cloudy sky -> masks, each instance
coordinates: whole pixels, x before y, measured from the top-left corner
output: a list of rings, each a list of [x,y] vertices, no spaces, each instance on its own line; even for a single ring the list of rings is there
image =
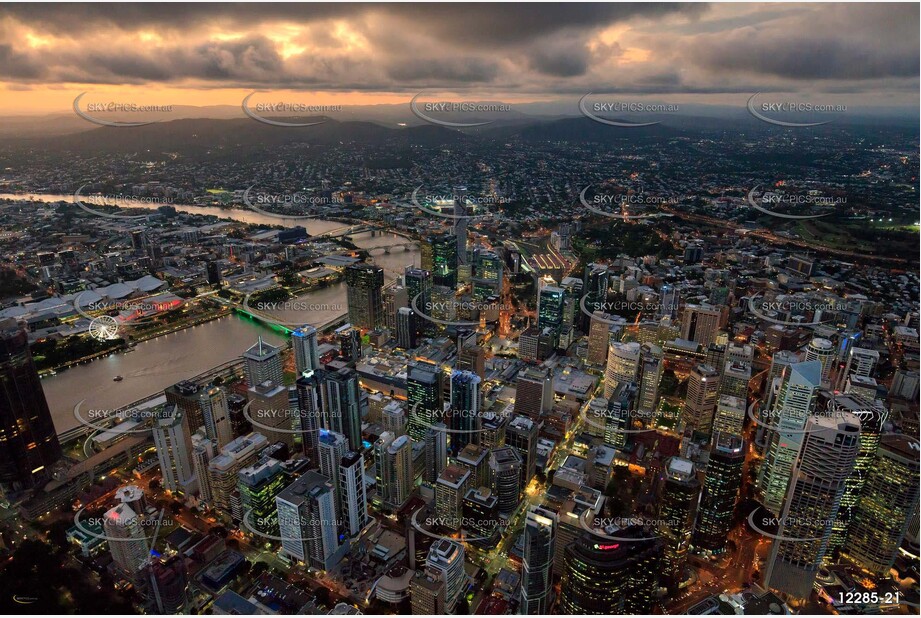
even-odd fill
[[[612,92],[679,102],[734,103],[757,91],[845,97],[851,104],[917,106],[919,86],[919,4],[909,4],[495,4],[200,4],[10,4],[0,5],[0,113],[66,111],[78,93],[88,89],[98,96],[125,97],[154,104],[235,104],[252,89],[311,93],[311,103],[402,103],[421,89],[473,93],[492,100],[523,101],[555,100],[591,92]]]

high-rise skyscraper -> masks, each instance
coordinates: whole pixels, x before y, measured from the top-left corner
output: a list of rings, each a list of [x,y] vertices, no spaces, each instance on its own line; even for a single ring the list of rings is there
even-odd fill
[[[321,400],[326,428],[344,435],[348,441],[349,449],[358,451],[362,450],[360,389],[357,372],[353,369],[344,367],[336,371],[324,371],[321,377]]]
[[[638,385],[633,382],[623,382],[618,385],[608,401],[605,412],[604,427],[604,443],[618,449],[625,449],[636,417],[636,403],[638,395]]]
[[[191,604],[187,569],[184,556],[179,554],[166,558],[150,556],[146,562],[144,573],[147,585],[146,596],[155,611],[151,612],[165,615],[190,614]]]
[[[600,615],[647,614],[651,612],[656,597],[659,576],[663,562],[663,544],[661,539],[651,538],[641,526],[631,526],[617,531],[618,538],[638,539],[634,541],[613,541],[589,531],[582,531],[575,541],[565,546],[559,613],[571,615],[590,614]]]
[[[781,388],[777,407],[770,413],[771,425],[778,428],[771,433],[771,438],[760,473],[759,488],[765,508],[775,514],[780,513],[790,484],[790,477],[803,442],[804,431],[808,417],[814,412],[821,379],[821,364],[816,361],[793,364]]]
[[[498,499],[498,510],[501,515],[509,515],[516,510],[520,502],[522,487],[521,483],[522,473],[522,460],[517,450],[508,446],[494,448],[490,453],[489,467],[491,471],[492,485],[491,489]]]
[[[407,407],[409,412],[408,431],[410,436],[415,440],[420,441],[425,439],[427,429],[436,423],[442,422],[443,410],[442,375],[439,366],[434,363],[423,361],[408,365],[407,380]]]
[[[462,527],[465,533],[465,539],[480,547],[490,547],[494,545],[498,536],[500,521],[498,515],[498,499],[487,486],[481,486],[474,488],[475,483],[471,483],[471,488],[467,490],[463,500],[463,508]]]
[[[291,337],[292,346],[294,351],[296,373],[299,376],[308,371],[314,371],[321,369],[318,350],[318,336],[316,328],[311,325],[306,325],[292,332]]]
[[[199,497],[202,502],[210,504],[212,500],[212,494],[210,486],[210,478],[208,472],[210,462],[219,451],[216,441],[207,437],[204,433],[196,432],[192,437],[192,450],[191,455],[193,472],[198,483]]]
[[[268,458],[239,470],[237,476],[237,490],[239,494],[239,503],[233,498],[234,519],[247,522],[249,526],[264,534],[275,535],[278,531],[275,499],[284,487],[286,478],[280,462],[272,458]]]
[[[538,420],[542,413],[550,412],[554,402],[553,379],[552,372],[546,368],[528,367],[518,374],[517,379],[515,397],[514,414],[526,416],[534,420]]]
[[[417,345],[417,317],[415,312],[409,307],[402,307],[397,310],[396,338],[397,346],[406,350],[415,348]]]
[[[464,549],[461,544],[447,539],[439,539],[432,544],[427,558],[426,567],[440,572],[445,583],[446,589],[446,596],[445,603],[447,612],[452,613],[465,590],[467,577],[464,568]]]
[[[722,314],[720,307],[707,305],[686,305],[683,310],[681,326],[681,338],[707,346],[716,341]]]
[[[847,382],[848,378],[855,376],[872,377],[880,358],[879,351],[856,347],[851,347],[847,355],[847,360],[843,370],[838,377],[837,386],[838,390],[843,390]]]
[[[138,575],[148,556],[148,543],[137,513],[126,503],[122,503],[108,510],[103,517],[103,531],[107,538],[111,539],[108,544],[114,562],[121,575],[130,581],[134,582],[138,581]]]
[[[154,421],[153,426],[153,437],[162,476],[162,486],[173,493],[186,494],[192,489],[191,485],[194,478],[189,448],[192,439],[186,434],[187,429],[183,420],[183,413],[175,404],[167,404]]]
[[[727,360],[724,365],[722,374],[719,380],[719,394],[737,397],[743,400],[747,400],[748,386],[752,373],[751,364],[743,361],[739,361]]]
[[[303,451],[314,464],[318,461],[318,440],[322,422],[321,397],[321,371],[311,371],[307,370],[295,381],[296,408],[291,412],[297,421],[300,431]]]
[[[348,544],[340,544],[338,537],[338,524],[333,489],[330,480],[318,472],[308,471],[279,493],[276,497],[277,514],[283,553],[319,570],[330,570],[348,551]]]
[[[446,423],[451,430],[449,438],[451,452],[456,455],[469,443],[476,443],[478,439],[478,433],[482,426],[481,405],[480,378],[473,372],[453,370],[451,375],[450,386],[450,404],[447,414]]]
[[[339,432],[325,430],[320,430],[318,445],[319,461],[319,469],[322,474],[331,480],[336,501],[337,513],[341,513],[343,508],[343,493],[339,483],[339,468],[341,460],[346,452],[350,450],[347,438]]]
[[[536,472],[537,458],[537,443],[541,424],[527,417],[514,415],[506,427],[506,445],[515,449],[518,453],[522,462],[521,477],[521,489],[525,489]]]
[[[13,319],[0,321],[0,444],[0,494],[9,495],[38,487],[51,478],[52,467],[61,459],[62,453],[50,412],[29,348],[27,335]]]
[[[697,511],[701,487],[697,478],[696,467],[691,461],[678,457],[672,457],[665,461],[664,481],[659,509],[659,532],[665,541],[665,558],[662,571],[671,579],[671,584],[678,584],[682,582]]]
[[[704,364],[695,366],[688,379],[688,385],[685,403],[682,413],[682,419],[686,428],[708,435],[712,432],[715,411],[717,406],[720,375],[713,367]]]
[[[267,438],[259,433],[252,433],[246,436],[238,437],[222,449],[220,454],[212,459],[208,465],[209,488],[212,496],[210,503],[214,510],[225,515],[229,516],[233,508],[233,495],[237,489],[238,475],[239,470],[256,462],[258,453],[269,444]]]
[[[841,557],[877,577],[886,577],[893,566],[913,512],[917,512],[919,497],[920,464],[921,450],[917,441],[900,434],[887,434],[882,437],[873,464],[868,472],[865,484],[849,526],[846,542],[842,547]]]
[[[496,253],[491,251],[481,250],[476,253],[473,265],[472,278],[473,295],[477,299],[482,301],[492,296],[501,294],[503,284],[504,264],[502,260]]]
[[[243,355],[245,372],[247,383],[250,388],[268,381],[278,385],[283,384],[283,371],[281,355],[281,348],[264,342],[260,335],[256,344],[249,348]]]
[[[828,382],[830,373],[835,361],[835,345],[829,340],[821,337],[817,337],[812,339],[806,347],[804,360],[807,362],[813,361],[817,361],[821,363],[821,381],[824,385]]]
[[[713,426],[713,432],[721,432],[731,434],[742,434],[746,411],[746,400],[741,398],[729,395],[721,395],[717,403]]]
[[[344,528],[350,537],[356,537],[369,522],[366,491],[364,480],[364,458],[360,453],[353,451],[348,451],[340,460],[338,471],[339,480],[338,485],[342,500],[341,510]]]
[[[847,479],[851,473],[858,453],[860,434],[860,420],[848,411],[834,416],[809,416],[800,455],[792,472],[789,492],[780,516],[777,536],[773,541],[764,579],[765,586],[796,599],[806,599],[813,590],[813,583],[826,555],[834,521],[837,515]]]
[[[432,275],[432,285],[437,286],[442,286],[453,290],[457,289],[459,256],[458,248],[460,241],[457,235],[451,234],[442,234],[429,237],[421,247],[421,265],[423,270],[429,271]],[[430,308],[420,306],[426,314],[431,315]]]
[[[438,423],[428,428],[427,427],[424,440],[425,448],[425,471],[423,477],[426,482],[434,486],[443,469],[447,466],[448,456],[447,427],[442,423]]]
[[[580,330],[585,333],[589,332],[590,316],[597,311],[604,311],[609,287],[609,276],[608,267],[602,264],[592,263],[586,266],[583,276],[584,311],[580,315]]]
[[[374,446],[375,460],[377,472],[377,490],[379,498],[384,507],[393,510],[397,510],[403,506],[412,491],[413,485],[412,448],[409,436],[396,437],[388,432],[384,432],[376,442]]]
[[[203,423],[208,437],[216,441],[219,449],[234,439],[227,396],[226,391],[219,386],[212,386],[202,390],[199,397]]]
[[[520,615],[549,615],[552,601],[552,581],[555,533],[558,520],[556,514],[540,507],[533,507],[527,512],[524,534],[524,553],[522,565],[520,603]]]
[[[615,316],[599,311],[594,311],[589,321],[588,334],[588,345],[586,359],[588,363],[599,366],[603,365],[607,362],[609,345],[611,338],[612,322],[615,321]]]
[[[637,381],[641,351],[641,345],[636,342],[621,343],[613,342],[609,346],[604,385],[604,399],[610,398],[617,386],[622,383]]]
[[[383,326],[385,322],[383,312],[383,295],[384,273],[381,267],[368,264],[354,264],[347,267],[345,271],[345,280],[347,288],[348,320],[352,325],[363,330],[370,330]]]
[[[549,285],[545,285],[540,289],[538,297],[538,328],[548,328],[559,329],[563,322],[563,312],[565,296],[565,292],[562,288]]]
[[[724,552],[727,538],[732,526],[734,511],[741,484],[745,455],[744,442],[741,436],[716,430],[713,435],[696,525],[694,531],[692,544],[696,551],[717,554]]]
[[[463,499],[470,487],[470,481],[472,477],[470,471],[463,467],[455,464],[449,464],[440,474],[435,485],[435,509],[440,525],[454,531],[460,530],[463,512]]]
[[[436,569],[426,569],[416,571],[410,585],[410,595],[412,615],[444,615],[446,611],[445,600],[446,589],[444,580],[442,576],[442,572]]]

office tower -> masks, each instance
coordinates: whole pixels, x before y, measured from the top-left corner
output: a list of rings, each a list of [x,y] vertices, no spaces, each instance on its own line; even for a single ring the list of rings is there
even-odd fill
[[[162,484],[164,488],[174,493],[185,494],[191,489],[191,484],[194,479],[189,451],[186,444],[191,444],[191,438],[187,438],[186,429],[183,419],[183,413],[178,407],[172,404],[167,404],[162,411],[153,422],[153,438],[162,475]]]
[[[737,397],[743,401],[747,400],[748,386],[752,373],[752,369],[749,363],[727,360],[724,366],[722,374],[719,380],[719,394]]]
[[[489,449],[481,445],[471,443],[465,446],[455,458],[456,464],[470,471],[471,475],[470,486],[474,488],[485,487],[489,487],[491,483],[489,464]]]
[[[741,435],[746,413],[746,400],[729,395],[721,395],[717,403],[713,426],[713,433],[718,432]]]
[[[584,284],[582,280],[574,277],[564,277],[560,286],[565,290],[563,320],[564,326],[575,326],[577,321],[576,318],[581,312],[580,306]]]
[[[387,404],[381,411],[380,418],[380,422],[385,431],[389,431],[398,437],[403,435],[407,435],[407,422],[404,403],[394,400]]]
[[[190,600],[188,576],[184,555],[179,554],[166,558],[149,556],[144,573],[148,588],[145,595],[149,600],[156,611],[151,613],[165,615],[190,614]]]
[[[277,514],[283,553],[313,568],[321,570],[329,570],[338,563],[348,550],[348,544],[338,544],[338,526],[333,488],[329,479],[318,472],[308,471],[280,492],[276,497]]]
[[[299,377],[305,372],[314,371],[321,369],[318,348],[318,336],[316,328],[310,325],[306,325],[292,332],[291,337],[292,346],[294,351],[295,365],[296,372]]]
[[[640,370],[639,390],[637,402],[637,409],[643,413],[644,418],[651,419],[652,415],[655,411],[658,400],[659,388],[664,366],[662,359],[650,354],[643,354]]]
[[[413,486],[412,448],[409,436],[396,437],[385,431],[375,443],[374,448],[377,473],[377,487],[378,495],[384,507],[395,511],[402,507],[411,494]]]
[[[595,365],[604,365],[608,357],[608,349],[610,344],[612,321],[614,321],[614,316],[600,311],[594,311],[590,319],[588,333],[588,345],[586,359],[588,363]]]
[[[442,421],[443,410],[442,375],[438,365],[424,360],[408,367],[407,380],[407,407],[409,411],[409,435],[416,440],[424,440],[427,429],[434,424]]]
[[[779,350],[773,354],[770,368],[768,376],[765,382],[766,386],[766,399],[764,403],[764,409],[771,410],[775,399],[780,392],[782,384],[789,373],[789,366],[800,362],[799,356],[795,352],[788,350]]]
[[[919,456],[921,452],[918,442],[906,436],[897,434],[883,435],[872,466],[868,472],[866,480],[847,532],[847,539],[842,548],[841,557],[876,577],[887,577],[897,557],[902,540],[905,536],[913,513],[917,516],[921,475],[919,468]]]
[[[470,484],[471,476],[470,472],[465,468],[451,463],[443,469],[435,484],[435,509],[440,525],[454,531],[461,530],[462,510],[462,503]]]
[[[604,398],[610,398],[618,384],[626,382],[637,382],[641,352],[641,345],[636,342],[623,343],[613,342],[609,346],[604,385]]]
[[[628,441],[635,417],[636,403],[639,389],[635,382],[625,382],[619,384],[608,400],[604,416],[604,443],[618,449],[624,449]]]
[[[498,536],[499,527],[502,522],[498,515],[498,499],[487,486],[472,487],[467,490],[462,503],[462,527],[465,533],[464,539],[480,547],[488,547],[494,545]]]
[[[352,264],[345,269],[345,281],[347,289],[348,318],[350,323],[358,329],[371,330],[384,325],[383,304],[383,295],[384,273],[382,268],[368,264]]]
[[[482,424],[482,431],[480,434],[480,445],[489,450],[505,444],[505,434],[508,418],[500,416],[495,413],[490,411],[484,413]]]
[[[265,343],[260,335],[256,344],[243,353],[245,374],[248,386],[251,388],[270,380],[275,384],[283,384],[283,370],[281,354],[281,348]]]
[[[517,415],[512,417],[506,428],[506,445],[516,450],[520,456],[522,467],[521,471],[522,475],[521,489],[525,489],[536,472],[537,454],[537,443],[541,424],[527,417]]]
[[[681,325],[681,338],[701,344],[705,347],[716,341],[722,314],[720,307],[705,305],[689,305],[684,306]]]
[[[476,442],[481,425],[481,394],[480,389],[481,379],[473,372],[453,370],[450,381],[450,404],[447,414],[446,423],[451,431],[449,436],[450,448],[452,453],[456,454],[468,444]]]
[[[107,538],[112,539],[108,543],[112,558],[120,574],[125,578],[131,581],[136,581],[138,573],[147,559],[148,551],[147,538],[139,520],[138,515],[128,504],[122,503],[108,510],[103,517],[103,532]]]
[[[445,608],[448,613],[453,612],[466,587],[466,574],[464,568],[464,547],[459,543],[445,539],[439,539],[431,546],[426,563],[426,567],[440,572],[446,588],[445,601]]]
[[[764,579],[765,587],[797,599],[807,599],[813,588],[813,583],[825,557],[833,526],[845,488],[845,482],[852,471],[859,449],[860,421],[854,414],[843,412],[834,418],[826,416],[809,416],[801,452],[792,472],[789,493],[782,510],[777,535],[772,544]]]
[[[285,486],[286,478],[280,462],[272,458],[268,458],[256,464],[240,469],[238,473],[239,513],[235,513],[235,519],[249,523],[249,527],[244,524],[244,528],[252,528],[264,534],[271,535],[276,535],[279,531],[276,515],[276,504],[275,499]]]
[[[745,457],[744,441],[741,436],[714,430],[698,514],[697,522],[694,531],[692,544],[696,551],[719,554],[724,551],[728,535],[732,527],[734,511],[741,484]]]
[[[905,399],[910,401],[918,399],[919,391],[919,386],[921,386],[921,378],[918,371],[907,371],[899,369],[895,372],[890,389],[890,396]]]
[[[410,584],[410,590],[411,610],[413,615],[444,615],[446,611],[445,601],[446,587],[441,571],[434,568],[416,571]]]
[[[184,380],[165,388],[164,393],[167,405],[175,405],[182,415],[186,437],[190,436],[205,424],[201,398],[204,389],[198,384],[192,381]]]
[[[847,355],[847,360],[844,369],[839,376],[838,383],[838,390],[843,389],[848,379],[854,376],[872,377],[875,369],[879,362],[880,355],[878,351],[856,347],[851,347]]]
[[[863,491],[865,482],[875,462],[883,428],[888,418],[888,411],[882,403],[871,400],[867,401],[856,396],[847,394],[838,394],[832,391],[820,390],[817,408],[824,408],[827,413],[837,415],[843,412],[853,413],[860,421],[860,439],[858,451],[852,472],[845,482],[845,489],[838,514],[833,525],[831,538],[829,544],[828,553],[836,552],[843,544],[854,510]]]
[[[581,312],[579,327],[582,332],[589,333],[590,316],[597,311],[604,311],[607,300],[607,294],[609,286],[609,275],[607,266],[595,263],[586,265],[583,276],[583,285],[584,303],[580,301],[581,306],[585,309]]]
[[[423,476],[424,480],[431,485],[435,484],[443,469],[447,466],[448,456],[447,427],[442,423],[438,423],[427,429],[424,440],[425,448],[425,472]]]
[[[351,324],[346,324],[334,330],[334,333],[339,345],[339,360],[348,363],[353,363],[358,361],[362,357],[361,346],[361,333],[359,328],[355,327]]]
[[[502,291],[504,264],[500,257],[495,252],[483,250],[476,253],[474,264],[474,273],[472,278],[473,296],[478,300],[484,301],[491,296],[500,295]]]
[[[661,539],[650,538],[647,532],[640,526],[631,526],[617,531],[617,537],[638,539],[630,542],[614,542],[584,529],[574,542],[565,545],[559,613],[571,615],[590,614],[600,615],[649,614],[655,601],[658,585],[658,579],[663,563],[663,544]]]
[[[201,501],[207,504],[212,501],[212,495],[208,471],[210,462],[219,451],[216,440],[207,437],[204,433],[196,432],[192,437],[191,441],[192,447],[191,456],[193,473],[198,482],[199,497]]]
[[[295,436],[293,422],[295,414],[291,409],[292,405],[287,388],[279,383],[267,381],[248,388],[249,406],[249,415],[260,432],[264,433],[270,442],[283,442],[290,448],[294,448]]]
[[[508,446],[495,448],[490,452],[489,467],[490,465],[492,484],[491,489],[498,499],[498,510],[501,515],[508,515],[514,512],[519,505],[522,488],[521,482],[522,474],[522,460],[517,450]]]
[[[821,363],[821,383],[828,383],[830,372],[835,360],[835,346],[830,340],[818,337],[812,339],[806,347],[804,360],[807,362],[813,361],[817,361]]]
[[[486,353],[485,348],[478,346],[472,347],[464,347],[458,350],[458,354],[456,366],[457,370],[463,370],[470,371],[478,375],[481,379],[485,377],[485,365]]]
[[[350,368],[342,368],[337,371],[324,372],[321,378],[321,402],[326,428],[344,435],[348,440],[349,449],[358,451],[362,450],[360,390],[357,372]]]
[[[467,187],[454,187],[454,204],[453,213],[456,217],[454,224],[453,232],[456,238],[456,250],[459,265],[468,265],[466,243],[467,245],[468,211],[468,207],[466,201]]]
[[[41,486],[50,479],[54,464],[60,460],[62,453],[50,412],[28,344],[28,336],[13,319],[0,321],[0,433],[0,494],[9,495]]]
[[[232,497],[237,488],[239,470],[256,462],[258,453],[269,445],[267,438],[259,433],[252,433],[246,436],[238,437],[222,449],[220,454],[213,458],[208,465],[208,473],[211,496],[211,505],[215,511],[229,515],[232,511]]]
[[[705,363],[715,368],[724,368],[726,363],[727,355],[727,345],[712,343],[706,348],[706,358]]]
[[[537,421],[542,413],[550,412],[554,404],[553,383],[552,372],[546,368],[528,367],[518,374],[516,386],[514,412],[516,414],[526,416]]]
[[[695,366],[688,379],[688,388],[682,415],[682,419],[686,428],[708,435],[712,432],[714,414],[717,406],[718,398],[720,375],[713,367],[704,364]]]
[[[522,565],[520,595],[520,615],[548,615],[552,601],[552,580],[555,534],[558,519],[556,514],[546,509],[536,506],[527,512],[524,534],[524,553]]]
[[[355,538],[370,521],[367,506],[367,498],[364,480],[364,458],[359,452],[349,451],[341,458],[338,470],[338,485],[342,500],[341,510],[344,527],[350,537]]]
[[[664,284],[661,289],[659,299],[659,307],[657,313],[658,317],[666,317],[674,319],[678,317],[678,311],[680,300],[680,293],[673,285]]]
[[[803,433],[808,417],[814,412],[821,379],[821,364],[816,361],[792,364],[778,397],[778,404],[770,414],[771,424],[778,429],[771,432],[771,438],[760,473],[759,488],[765,508],[775,514],[779,514],[783,506],[795,462],[803,442]]]
[[[554,329],[549,327],[541,329],[534,325],[522,331],[519,337],[519,344],[518,355],[520,359],[532,363],[536,363],[541,362],[551,357],[558,344],[559,338],[559,333]]]
[[[341,513],[343,508],[342,503],[343,498],[342,489],[339,484],[339,470],[340,462],[346,452],[350,450],[347,438],[338,432],[326,430],[320,430],[318,443],[319,465],[319,471],[331,481],[336,501],[337,513]]]
[[[397,329],[397,313],[400,308],[405,307],[411,307],[410,298],[408,291],[404,286],[395,284],[387,287],[383,291],[383,296],[384,326],[392,333],[396,333]],[[419,308],[424,307],[420,303]]]
[[[538,297],[538,328],[546,328],[559,329],[563,322],[563,309],[565,296],[565,292],[562,288],[554,286],[546,285],[540,289]]]
[[[411,349],[417,346],[417,323],[415,311],[408,307],[402,307],[397,310],[397,321],[396,336],[397,346],[404,349]]]
[[[448,233],[429,237],[421,246],[421,263],[422,269],[431,273],[433,286],[442,286],[454,291],[457,287],[459,255],[458,250],[459,238],[453,234]],[[425,312],[430,315],[430,311],[424,308]]]
[[[321,388],[320,371],[305,370],[295,382],[295,393],[297,404],[291,415],[296,419],[300,433],[303,451],[314,465],[318,460],[318,441],[322,422],[321,397]]]
[[[678,457],[672,457],[665,461],[664,484],[659,509],[659,533],[665,541],[663,572],[671,579],[673,584],[678,584],[683,581],[687,555],[691,540],[701,488],[700,483],[697,478],[695,465],[691,461]]]
[[[430,306],[432,295],[433,280],[431,271],[413,267],[407,267],[404,271],[404,285],[406,289],[407,303],[400,306],[406,306],[411,308],[414,299],[418,308],[427,315],[431,314]],[[425,321],[419,321],[417,335],[422,332],[426,323]]]
[[[206,431],[206,435],[217,442],[218,448],[221,448],[230,442],[234,437],[230,418],[230,414],[226,391],[217,385],[202,390],[199,398],[202,415],[203,425]]]

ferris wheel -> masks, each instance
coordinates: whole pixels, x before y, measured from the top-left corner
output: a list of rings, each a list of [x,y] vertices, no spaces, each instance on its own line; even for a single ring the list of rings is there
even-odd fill
[[[92,337],[101,340],[112,340],[117,338],[118,334],[118,323],[113,317],[104,315],[94,318],[89,325],[89,332]]]

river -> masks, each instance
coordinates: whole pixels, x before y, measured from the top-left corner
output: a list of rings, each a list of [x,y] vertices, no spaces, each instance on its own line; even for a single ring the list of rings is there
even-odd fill
[[[236,315],[226,317],[140,343],[129,353],[120,353],[77,366],[41,380],[58,434],[78,426],[73,411],[74,405],[85,399],[84,409],[116,409],[159,391],[177,382],[239,357],[261,335],[266,341],[276,344],[283,341],[283,336],[276,331]],[[346,311],[346,292],[344,282],[299,296],[294,310],[276,312],[282,322],[295,324],[302,317],[304,323],[323,324]],[[171,204],[179,211],[231,219],[248,223],[288,226],[302,224],[312,236],[343,227],[340,221],[314,220],[290,222],[253,212],[186,205]],[[407,264],[419,265],[420,253],[416,247],[406,250],[399,248],[390,253],[374,250],[371,260],[385,270],[387,283],[392,282]],[[362,232],[352,236],[352,243],[362,248],[404,244],[407,238],[391,233]],[[73,201],[72,195],[24,195],[0,194],[0,199],[32,198],[37,201]],[[297,313],[298,308],[308,303],[319,311]],[[138,203],[138,207],[154,209],[158,204]],[[119,383],[112,380],[117,374],[124,377]]]

